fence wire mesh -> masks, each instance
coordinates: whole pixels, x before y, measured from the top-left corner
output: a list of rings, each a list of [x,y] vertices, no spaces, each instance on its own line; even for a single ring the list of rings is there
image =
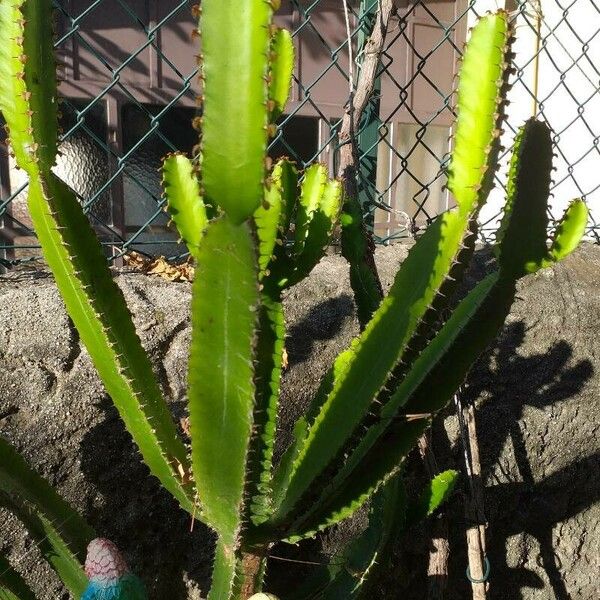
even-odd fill
[[[56,48],[60,63],[63,133],[56,173],[75,190],[113,261],[134,250],[147,255],[182,256],[184,251],[163,210],[159,170],[162,155],[175,149],[191,152],[198,139],[189,122],[197,113],[197,41],[193,41],[192,5],[198,0],[55,0],[58,31]],[[379,243],[413,237],[440,213],[452,206],[452,199],[444,188],[454,113],[455,72],[469,27],[484,11],[500,8],[495,0],[398,0],[388,31],[375,94],[358,129],[360,199],[368,221]],[[597,0],[533,0],[524,2],[508,0],[502,7],[509,11],[517,29],[515,72],[506,127],[504,165],[517,127],[528,117],[539,114],[553,130],[556,157],[550,223],[554,223],[570,199],[582,196],[593,212],[587,236],[600,242],[600,5]],[[349,51],[342,0],[284,0],[276,21],[293,31],[298,56],[291,100],[268,152],[273,156],[289,155],[302,166],[317,159],[336,169],[337,133],[348,99]],[[26,207],[27,183],[3,146],[0,155],[0,263],[5,267],[34,263],[40,256]],[[357,73],[379,0],[356,0],[349,3],[353,56]],[[499,170],[497,187],[481,216],[481,236],[489,240],[501,211],[505,170]]]

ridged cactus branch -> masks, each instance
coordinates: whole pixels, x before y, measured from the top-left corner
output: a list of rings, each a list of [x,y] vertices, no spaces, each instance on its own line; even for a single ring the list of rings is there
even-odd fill
[[[272,465],[277,423],[277,414],[285,339],[285,326],[283,308],[280,298],[262,293],[258,321],[258,332],[255,357],[256,364],[255,375],[256,394],[254,411],[255,415],[253,437],[250,448],[250,456],[248,461],[247,504],[247,518],[255,524],[266,521],[273,511],[272,484]]]
[[[579,199],[575,199],[568,207],[558,225],[546,258],[542,262],[541,267],[549,266],[564,259],[576,249],[584,235],[586,226],[589,219],[589,212],[585,203]]]
[[[344,206],[344,211],[340,220],[342,228],[342,254],[350,265],[350,282],[357,305],[357,314],[360,325],[364,328],[380,305],[383,295],[383,289],[376,268],[374,257],[375,245],[372,239],[372,235],[366,230],[360,205],[357,200],[352,201],[346,200]]]
[[[272,280],[276,277],[271,274],[272,263],[285,254],[280,251],[285,242],[285,235],[287,231],[292,217],[291,212],[295,204],[298,182],[298,173],[294,163],[284,158],[277,162],[273,169],[266,188],[263,202],[255,212],[254,217],[258,240],[260,275],[261,279],[266,276]]]
[[[470,209],[475,204],[482,205],[487,198],[492,184],[500,142],[502,107],[510,64],[510,46],[512,39],[512,32],[508,14],[503,11],[482,18],[472,32],[463,55],[458,87],[457,102],[458,117],[454,133],[454,146],[448,172],[448,188],[453,195],[461,212]]]
[[[242,569],[242,564],[238,551],[231,552],[221,540],[219,540],[215,550],[215,556],[213,566],[211,588],[207,600],[228,600],[239,596],[239,586],[237,582],[243,576]]]
[[[341,209],[342,195],[341,183],[337,180],[329,178],[327,168],[320,164],[314,164],[306,169],[300,188],[300,192],[295,213],[291,210],[296,199],[292,197],[292,205],[286,212],[283,230],[288,232],[286,238],[292,248],[287,252],[285,240],[277,248],[269,268],[271,282],[281,288],[290,287],[307,277],[325,253],[328,246]],[[278,164],[274,171],[274,181],[277,182]],[[287,231],[293,216],[293,231]],[[261,234],[259,229],[259,239]]]
[[[273,9],[268,0],[238,0],[232,3],[219,0],[202,0],[200,26],[202,47],[201,78],[205,83],[202,92],[201,185],[205,203],[221,206],[234,222],[239,224],[251,216],[261,203],[265,174],[265,154],[268,140],[269,56],[271,41],[270,26]]]
[[[461,207],[472,211],[462,245],[448,274],[439,291],[408,344],[401,361],[392,372],[378,400],[382,404],[387,403],[390,394],[405,375],[415,359],[443,324],[447,306],[472,259],[477,238],[479,210],[486,201],[493,186],[498,166],[498,158],[501,147],[500,138],[505,117],[504,107],[511,69],[512,29],[505,12],[483,18],[473,32],[463,55],[457,97],[458,118],[454,130],[454,149],[448,171],[448,189],[454,196],[461,212]]]
[[[203,516],[211,527],[217,531],[226,549],[231,552],[237,547],[242,518],[248,448],[252,433],[255,386],[253,361],[259,297],[254,239],[248,224],[236,225],[226,217],[211,222],[198,249],[196,277],[193,285],[192,316],[193,327],[189,371],[189,405],[194,479],[201,503]]]
[[[504,272],[510,273],[517,277],[536,270],[547,254],[547,231],[548,227],[547,204],[550,192],[552,160],[552,147],[550,131],[545,123],[531,119],[517,134],[510,166],[507,187],[507,197],[504,215],[498,234],[498,242],[499,260]]]
[[[430,516],[450,497],[453,492],[459,477],[458,471],[453,470],[447,470],[438,474],[429,482],[421,493],[416,502],[412,503],[407,506],[407,521],[416,523]]]
[[[291,33],[287,29],[276,28],[271,41],[271,51],[269,97],[270,121],[274,122],[281,116],[288,101],[294,68],[295,54]]]
[[[552,157],[551,131],[545,123],[530,119],[518,133],[515,139],[515,147],[509,172],[505,213],[497,237],[500,243],[498,247],[499,260],[503,271],[520,276],[551,265],[565,258],[576,248],[583,236],[588,218],[588,211],[584,202],[576,199],[570,204],[558,225],[549,250],[547,241],[548,217],[547,206],[551,183]]]
[[[10,145],[18,165],[29,173],[40,163],[49,167],[54,165],[57,148],[57,120],[56,81],[52,37],[52,9],[49,2],[37,0],[1,0],[0,5],[0,33],[1,37],[0,52],[0,108],[7,125]]]
[[[302,254],[307,244],[311,223],[324,195],[328,180],[327,168],[323,165],[319,164],[314,164],[307,168],[305,172],[298,207],[298,212],[296,218],[296,225],[294,237],[293,255],[296,259]]]
[[[295,266],[287,285],[293,285],[308,276],[324,255],[332,236],[335,224],[338,219],[342,203],[342,188],[339,181],[328,179],[322,189],[318,203],[312,214],[306,228],[306,234],[303,229],[300,233],[305,236],[302,250],[295,254]],[[302,206],[302,199],[299,205]]]
[[[164,194],[167,201],[167,210],[181,237],[193,257],[196,253],[203,234],[208,224],[208,218],[207,211],[200,193],[200,186],[195,166],[189,158],[182,154],[174,153],[164,159],[162,169]]]

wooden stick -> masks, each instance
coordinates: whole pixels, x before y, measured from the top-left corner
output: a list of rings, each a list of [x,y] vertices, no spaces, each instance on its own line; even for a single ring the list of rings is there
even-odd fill
[[[428,600],[443,600],[448,583],[448,566],[450,551],[447,518],[441,512],[432,523],[431,532],[432,536],[428,567]],[[418,447],[429,477],[433,479],[439,472],[430,438],[430,430],[422,435],[418,442]]]
[[[394,0],[380,0],[375,19],[375,23],[370,37],[365,44],[361,66],[355,87],[350,80],[350,95],[348,107],[342,121],[339,135],[340,147],[338,176],[342,181],[346,202],[358,202],[358,193],[356,180],[359,163],[355,133],[360,124],[362,116],[374,90],[377,77],[377,72],[391,15],[395,12]],[[363,232],[367,241],[365,254],[363,260],[372,272],[378,285],[381,298],[383,293],[373,256],[374,245],[370,234],[365,228]],[[349,39],[349,58],[352,63],[352,52],[351,39]]]
[[[488,587],[488,582],[475,582],[485,578],[485,570],[484,558],[486,554],[486,545],[485,532],[486,520],[483,505],[483,484],[481,476],[481,467],[475,417],[475,410],[473,404],[469,404],[463,411],[467,427],[470,460],[471,498],[465,505],[465,511],[468,523],[474,523],[466,532],[468,550],[469,572],[471,576],[473,600],[485,600]]]

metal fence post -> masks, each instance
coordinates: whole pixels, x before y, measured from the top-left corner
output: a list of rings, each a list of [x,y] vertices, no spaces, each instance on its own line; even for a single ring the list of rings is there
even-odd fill
[[[379,134],[379,111],[381,87],[380,76],[375,83],[374,92],[365,110],[359,127],[357,145],[359,161],[358,170],[358,199],[363,212],[365,224],[372,231],[374,227],[374,200],[378,200],[376,183],[377,161]],[[360,65],[367,41],[373,28],[378,8],[378,0],[361,0],[359,11],[359,18],[360,26],[358,38],[357,58]]]

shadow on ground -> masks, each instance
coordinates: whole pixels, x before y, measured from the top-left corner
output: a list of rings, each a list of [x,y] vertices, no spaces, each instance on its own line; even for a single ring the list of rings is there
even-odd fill
[[[127,549],[127,559],[133,571],[141,577],[147,586],[152,600],[186,600],[189,593],[185,580],[189,579],[205,593],[209,587],[212,558],[213,537],[208,529],[196,521],[190,533],[191,519],[149,473],[112,404],[107,400],[103,405],[106,419],[85,435],[81,448],[81,470],[101,496],[100,503],[87,507],[89,521],[102,536],[110,538],[121,548]],[[184,406],[175,406],[176,413]]]
[[[528,588],[546,589],[549,598],[568,600],[572,597],[564,584],[565,569],[555,549],[557,525],[574,517],[600,500],[600,454],[579,456],[569,464],[556,469],[544,462],[546,453],[560,455],[570,449],[556,444],[547,424],[567,415],[562,413],[561,405],[579,394],[594,374],[592,363],[587,359],[572,364],[573,349],[565,340],[556,341],[548,352],[525,357],[518,352],[526,336],[526,325],[519,320],[506,327],[498,346],[483,357],[474,368],[462,397],[464,404],[481,400],[476,415],[485,489],[485,509],[488,520],[488,557],[491,564],[490,597],[498,599],[526,600]],[[449,513],[453,525],[450,586],[450,598],[466,598],[470,591],[465,575],[466,556],[462,532],[466,526],[462,502],[455,502]],[[439,422],[434,435],[437,458],[453,454],[459,466],[462,462],[456,447],[453,451]],[[519,547],[508,548],[509,539],[520,535]],[[540,575],[540,569],[529,568],[532,559],[545,575],[546,581]],[[512,448],[512,457],[507,462],[507,447]],[[455,526],[462,521],[461,529]]]

